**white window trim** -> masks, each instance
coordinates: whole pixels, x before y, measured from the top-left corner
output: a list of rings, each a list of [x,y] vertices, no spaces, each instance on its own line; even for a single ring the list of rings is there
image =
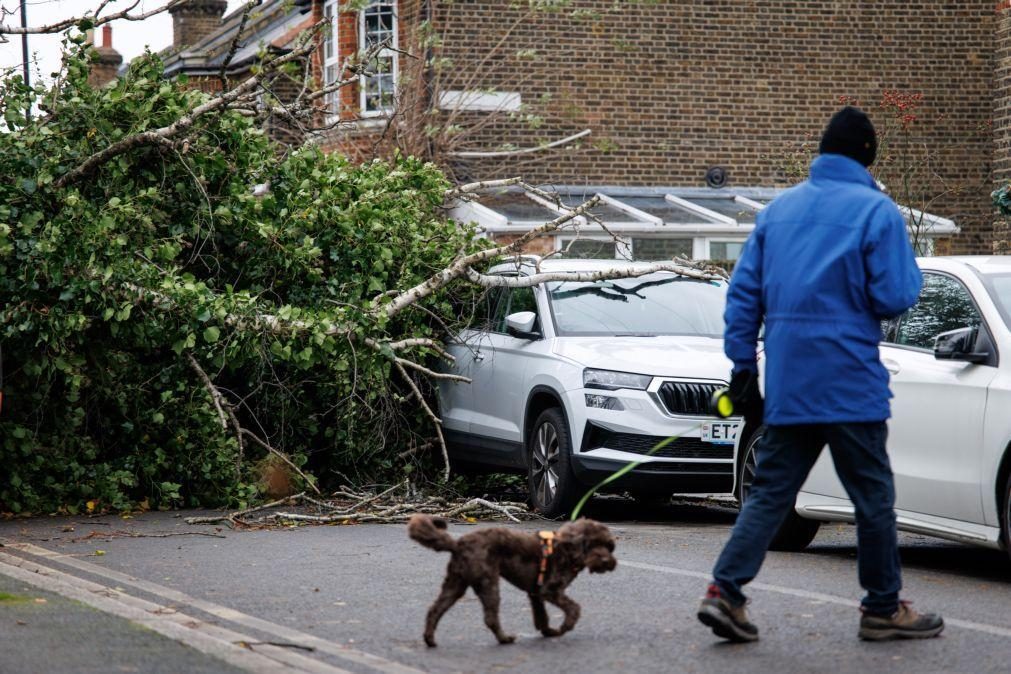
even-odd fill
[[[382,57],[391,57],[393,66],[392,71],[395,90],[399,79],[399,59],[396,50],[399,45],[399,14],[397,0],[373,0],[371,4],[382,4],[391,5],[393,12],[393,49],[384,49],[377,56]],[[370,111],[366,109],[366,75],[362,74],[359,79],[359,113],[361,117],[376,117],[385,116],[393,112],[393,107]],[[359,53],[364,52],[366,43],[365,36],[365,14],[367,7],[359,11],[358,24],[358,41]]]
[[[340,68],[341,60],[339,37],[339,24],[340,4],[343,0],[325,0],[323,10],[325,18],[328,9],[330,13],[330,33],[324,37],[329,43],[331,50],[330,57],[326,56],[326,45],[324,45],[323,56],[323,87],[333,83],[327,80],[327,75],[331,66],[338,68],[337,77],[341,76]],[[339,89],[325,96],[325,103],[327,107],[327,120],[332,121],[340,117],[340,91]]]

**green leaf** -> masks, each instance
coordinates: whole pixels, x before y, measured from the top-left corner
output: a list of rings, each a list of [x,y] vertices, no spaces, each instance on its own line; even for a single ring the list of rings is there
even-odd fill
[[[220,329],[214,326],[208,326],[203,332],[203,337],[206,342],[211,343],[217,342],[220,336]]]

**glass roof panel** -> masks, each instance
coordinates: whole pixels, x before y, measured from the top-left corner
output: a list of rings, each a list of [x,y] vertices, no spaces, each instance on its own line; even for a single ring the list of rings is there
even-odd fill
[[[750,207],[735,201],[733,197],[681,197],[686,200],[705,208],[732,218],[741,223],[754,223],[757,211]]]
[[[501,192],[480,197],[479,203],[503,215],[511,222],[532,222],[545,223],[559,217],[557,213],[535,202],[520,192]]]
[[[642,221],[630,214],[609,204],[601,203],[588,212],[606,223],[638,223]],[[597,193],[578,193],[558,194],[560,201],[566,206],[572,208],[577,207],[594,196]]]
[[[684,208],[667,200],[662,196],[623,196],[618,199],[628,205],[662,219],[665,223],[676,224],[711,224],[714,220]]]

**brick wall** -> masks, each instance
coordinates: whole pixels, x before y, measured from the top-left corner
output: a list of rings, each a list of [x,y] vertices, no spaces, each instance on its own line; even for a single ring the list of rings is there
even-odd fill
[[[997,184],[1011,179],[1011,7],[1004,5],[999,11],[995,33],[993,121],[994,151],[994,179]],[[1006,219],[1000,219],[994,225],[994,252],[1011,254],[1011,233]]]
[[[994,51],[998,20],[992,0],[914,2],[891,0],[657,0],[617,3],[610,0],[576,0],[563,11],[528,13],[519,3],[457,0],[437,5],[435,20],[443,39],[442,55],[452,60],[441,88],[491,87],[520,93],[542,119],[537,129],[502,117],[466,141],[469,149],[497,149],[505,143],[518,147],[535,145],[590,128],[594,134],[578,147],[549,152],[535,162],[530,157],[456,165],[458,177],[481,178],[518,173],[539,181],[633,185],[702,185],[706,169],[717,164],[728,168],[731,184],[768,186],[786,183],[784,155],[816,137],[843,95],[861,100],[881,127],[887,124],[877,104],[884,90],[922,91],[924,99],[909,147],[929,147],[931,179],[921,181],[931,211],[955,219],[964,232],[947,246],[951,252],[989,252],[994,238],[989,202],[994,141],[989,125],[993,112]],[[1011,172],[1011,109],[1003,103],[997,107],[998,170]],[[1003,51],[1007,57],[1011,22],[1006,15],[1000,18]],[[1006,95],[1011,70],[999,79]]]

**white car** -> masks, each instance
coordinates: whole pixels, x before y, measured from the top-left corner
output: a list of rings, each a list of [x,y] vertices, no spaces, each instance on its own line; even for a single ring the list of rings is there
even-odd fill
[[[699,281],[664,271],[635,278],[593,282],[551,282],[527,288],[501,288],[487,294],[483,316],[448,349],[456,359],[451,372],[471,378],[472,384],[440,381],[441,419],[453,461],[527,473],[532,504],[541,513],[554,517],[566,514],[589,487],[630,462],[645,459],[643,464],[609,488],[644,496],[668,496],[674,493],[732,493],[735,479],[735,435],[740,421],[714,418],[709,411],[711,394],[726,383],[731,367],[723,352],[723,319],[726,285],[723,281]],[[541,272],[590,271],[640,264],[609,260],[547,260],[540,263]],[[498,265],[490,273],[505,275],[534,274],[534,262],[525,258],[523,262]],[[648,458],[643,455],[663,439],[683,433],[682,437]]]
[[[882,361],[891,374],[892,408],[887,447],[895,480],[898,529],[993,548],[1009,550],[1011,493],[1011,256],[999,257],[925,258],[919,260],[925,284],[917,304],[901,317],[883,324]],[[829,452],[824,451],[798,496],[795,510],[778,533],[774,546],[780,549],[802,549],[812,540],[821,521],[854,522],[854,509],[834,471]],[[746,429],[741,433],[742,457],[741,491],[745,499],[754,472],[754,448],[762,433]]]

